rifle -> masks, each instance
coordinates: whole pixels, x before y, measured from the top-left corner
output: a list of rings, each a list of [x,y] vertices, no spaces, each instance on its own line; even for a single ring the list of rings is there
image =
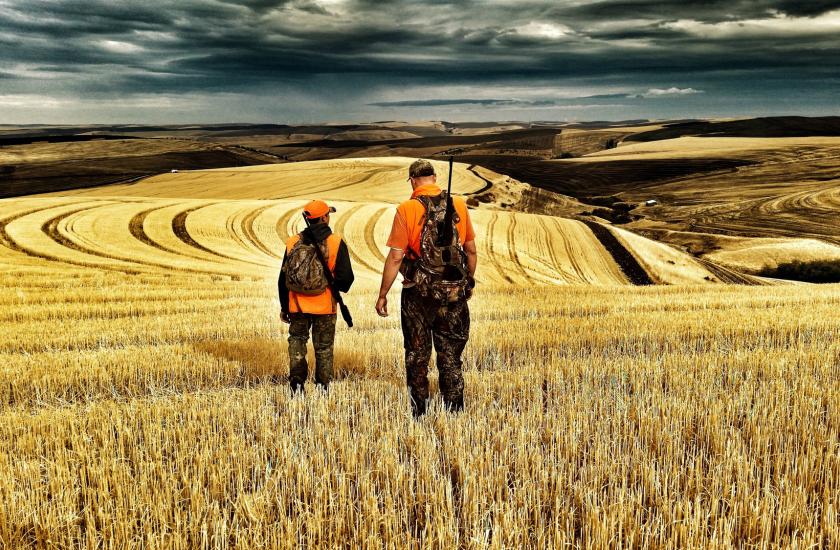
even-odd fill
[[[325,276],[334,298],[338,304],[343,318],[348,327],[353,327],[353,320],[349,310],[343,301],[340,293],[335,284],[335,280],[321,249],[318,242],[316,240],[313,244],[317,256],[323,267]],[[303,215],[307,228],[311,226],[310,222],[305,213]]]
[[[437,246],[442,248],[450,245],[453,238],[453,225],[452,221],[454,213],[454,206],[451,193],[453,162],[453,157],[449,156],[449,176],[448,181],[446,210],[442,228],[439,228]],[[449,261],[449,258],[444,258],[445,261]]]
[[[443,281],[461,281],[467,274],[461,269],[455,268],[452,264],[454,229],[453,219],[455,211],[454,204],[451,192],[453,164],[453,156],[449,156],[449,173],[446,202],[446,209],[442,228],[438,226],[438,239],[436,243],[437,247],[441,249],[441,258],[446,265],[444,269],[443,276]]]

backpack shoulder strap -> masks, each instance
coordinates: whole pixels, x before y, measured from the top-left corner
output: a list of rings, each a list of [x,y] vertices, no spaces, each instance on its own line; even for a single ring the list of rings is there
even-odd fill
[[[300,242],[302,238],[301,234],[297,234],[288,238],[286,242],[286,249],[287,253],[291,252],[294,247]]]
[[[446,192],[444,191],[437,196],[421,195],[413,198],[413,200],[416,200],[422,204],[425,210],[425,212],[427,215],[430,209],[440,207],[441,204],[445,204],[446,200]]]

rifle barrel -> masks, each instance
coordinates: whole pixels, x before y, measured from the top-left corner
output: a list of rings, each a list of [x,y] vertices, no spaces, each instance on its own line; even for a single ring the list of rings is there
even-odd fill
[[[453,157],[449,156],[449,175],[447,191],[446,206],[446,210],[444,218],[444,226],[439,234],[439,245],[444,246],[449,246],[453,236],[452,221],[454,213],[454,205],[451,194],[453,163]]]

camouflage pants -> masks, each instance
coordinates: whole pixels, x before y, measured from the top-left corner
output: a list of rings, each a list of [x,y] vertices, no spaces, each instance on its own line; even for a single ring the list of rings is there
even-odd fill
[[[333,348],[336,324],[336,314],[321,315],[301,313],[290,313],[290,324],[288,341],[289,345],[290,371],[289,380],[292,390],[301,390],[308,376],[307,353],[307,344],[311,330],[315,354],[315,382],[326,388],[333,377]]]
[[[463,300],[441,307],[440,303],[423,297],[415,287],[403,289],[401,297],[401,320],[405,351],[405,365],[413,415],[417,417],[425,413],[429,393],[428,370],[433,343],[437,356],[440,391],[446,406],[451,410],[461,410],[463,406],[463,391],[464,387],[461,356],[468,340],[470,323],[468,301]]]

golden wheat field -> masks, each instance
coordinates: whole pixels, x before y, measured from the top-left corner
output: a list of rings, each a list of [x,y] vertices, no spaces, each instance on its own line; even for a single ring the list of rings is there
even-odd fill
[[[634,287],[586,223],[517,212],[486,204],[473,212],[479,242],[479,286],[471,303],[472,331],[465,356],[466,410],[456,416],[443,411],[438,397],[423,420],[411,419],[403,369],[396,289],[391,292],[392,316],[382,321],[372,309],[394,203],[408,195],[403,159],[378,165],[354,160],[357,173],[343,190],[319,173],[324,195],[339,208],[331,224],[348,242],[358,281],[346,298],[357,326],[338,325],[334,382],[326,394],[308,386],[305,395],[292,398],[287,387],[288,358],[275,287],[284,238],[301,228],[297,212],[315,190],[302,175],[241,170],[167,174],[131,185],[0,201],[0,317],[3,323],[0,378],[0,548],[553,548],[840,547],[840,285],[730,285],[689,255],[624,230],[608,229],[658,282],[671,285]],[[520,184],[461,166],[455,174],[459,192],[469,195],[494,184],[514,197]],[[295,171],[319,166],[296,163]]]

